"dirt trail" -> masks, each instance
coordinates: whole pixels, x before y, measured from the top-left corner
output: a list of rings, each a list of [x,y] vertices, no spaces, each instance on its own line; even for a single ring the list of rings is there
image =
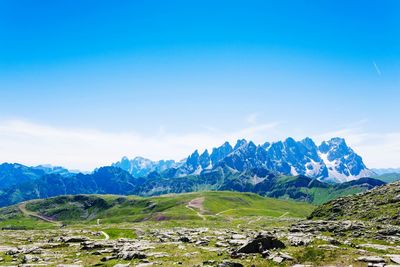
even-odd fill
[[[289,212],[285,212],[285,213],[278,217],[281,218],[282,218],[289,214]]]
[[[236,209],[229,209],[219,212],[216,214],[214,215],[218,216],[222,214],[230,211],[234,210]]]
[[[259,217],[255,217],[257,218],[253,220],[249,220],[247,223],[247,224],[251,224],[255,223],[259,221],[264,217],[261,216],[257,216]]]
[[[105,232],[104,231],[100,231],[100,233],[104,235],[105,239],[103,240],[109,240],[110,239],[109,235]]]
[[[201,220],[206,220],[206,217],[201,213],[204,213],[205,210],[203,205],[204,199],[204,197],[199,197],[201,198],[197,198],[190,201],[185,207],[196,212],[199,217],[203,219]]]
[[[59,226],[62,226],[63,224],[61,222],[55,221],[50,218],[43,216],[35,212],[27,210],[26,207],[26,203],[22,203],[18,205],[19,210],[26,216],[34,217],[35,218],[51,223],[55,224]]]

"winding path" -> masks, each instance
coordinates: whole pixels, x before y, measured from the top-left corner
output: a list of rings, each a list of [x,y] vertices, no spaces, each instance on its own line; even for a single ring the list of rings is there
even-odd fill
[[[109,240],[110,239],[109,235],[105,232],[104,231],[100,231],[100,233],[104,235],[105,239],[103,240]]]
[[[24,214],[22,215],[33,217],[47,222],[52,223],[56,225],[60,226],[64,225],[61,222],[55,221],[50,218],[43,216],[35,212],[27,210],[26,207],[26,203],[22,203],[18,205],[19,210]]]
[[[202,198],[197,198],[190,201],[185,207],[195,212],[202,220],[206,220],[206,217],[201,213],[204,212],[203,201],[204,201],[204,197],[200,197]]]
[[[50,223],[54,224],[58,226],[62,226],[63,225],[61,222],[55,221],[47,217],[41,215],[35,212],[27,210],[26,207],[26,203],[22,203],[18,205],[19,210],[24,214],[22,215],[33,217]],[[110,237],[106,232],[102,231],[99,232],[104,236],[104,240],[109,240],[110,238]],[[98,225],[100,225],[100,219],[98,219],[97,222]]]
[[[289,214],[289,212],[286,212],[280,216],[279,217],[279,218],[283,218],[285,216]]]
[[[223,211],[222,211],[215,214],[217,216],[221,215],[222,214],[236,209],[228,209]]]

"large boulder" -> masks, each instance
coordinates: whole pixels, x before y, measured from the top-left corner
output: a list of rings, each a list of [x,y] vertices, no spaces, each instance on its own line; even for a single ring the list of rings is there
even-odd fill
[[[89,241],[89,238],[88,238],[84,236],[62,236],[61,238],[60,236],[60,241],[66,243],[78,243],[82,242]]]
[[[259,234],[253,239],[236,250],[235,253],[261,253],[267,250],[285,248],[285,244],[284,243],[273,236],[268,234]]]

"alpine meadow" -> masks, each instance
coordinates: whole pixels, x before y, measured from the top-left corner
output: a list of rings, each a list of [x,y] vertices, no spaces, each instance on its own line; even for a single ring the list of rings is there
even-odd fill
[[[369,1],[269,1],[214,1],[152,0],[146,1],[68,0],[49,1],[1,0],[0,5],[0,266],[40,266],[73,267],[95,266],[134,267],[162,266],[215,267],[314,266],[383,267],[400,266],[400,82],[400,2],[395,0]]]

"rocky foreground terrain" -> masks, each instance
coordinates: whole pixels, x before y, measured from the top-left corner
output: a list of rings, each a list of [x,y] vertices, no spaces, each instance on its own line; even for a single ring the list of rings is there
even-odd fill
[[[224,267],[257,266],[400,266],[400,226],[396,225],[399,209],[396,205],[400,188],[400,182],[376,188],[366,193],[334,200],[316,208],[309,204],[265,198],[249,193],[217,192],[177,195],[143,199],[115,196],[68,196],[25,203],[0,210],[0,265],[5,266],[216,266]],[[306,220],[306,214],[311,214]]]
[[[180,223],[163,221],[159,222],[145,222],[133,224],[105,225],[75,225],[70,227],[36,230],[0,230],[0,265],[13,266],[215,266],[367,266],[400,266],[400,227],[388,225],[377,225],[373,223],[356,221],[299,220],[291,218],[278,218],[256,217],[243,220],[229,218],[224,222],[200,221],[191,223],[185,222]]]

